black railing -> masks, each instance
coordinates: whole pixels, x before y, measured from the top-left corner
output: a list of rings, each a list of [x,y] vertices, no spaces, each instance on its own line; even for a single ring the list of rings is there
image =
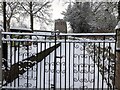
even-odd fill
[[[115,87],[115,77],[116,49],[116,34],[114,33],[84,33],[86,34],[66,33],[51,32],[27,33],[26,33],[4,32],[2,32],[2,35],[6,35],[6,38],[2,37],[2,43],[6,42],[8,51],[7,54],[8,57],[7,60],[3,59],[3,88],[50,88],[61,88],[59,89],[66,88],[79,88],[83,89],[88,88],[94,89],[96,88],[100,88],[105,89],[103,88],[114,89]]]

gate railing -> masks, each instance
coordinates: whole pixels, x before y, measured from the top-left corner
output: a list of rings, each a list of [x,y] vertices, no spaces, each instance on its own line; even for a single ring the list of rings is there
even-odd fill
[[[2,78],[2,84],[4,88],[8,87],[9,88],[63,88],[109,88],[107,89],[115,88],[115,79],[116,51],[116,34],[114,33],[61,33],[57,32],[45,33],[46,32],[38,33],[26,33],[6,32],[2,32],[2,35],[6,35],[6,38],[2,37],[2,43],[7,43],[8,53],[7,52],[8,55],[7,60],[2,59],[3,64],[2,67],[2,73],[3,71]],[[6,61],[8,65],[5,65],[5,61]]]

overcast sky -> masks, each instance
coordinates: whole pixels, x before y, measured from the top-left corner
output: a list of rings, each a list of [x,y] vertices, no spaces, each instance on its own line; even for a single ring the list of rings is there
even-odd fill
[[[64,0],[54,0],[52,3],[52,8],[51,6],[52,12],[51,10],[52,16],[53,23],[52,23],[49,25],[48,25],[46,29],[51,31],[52,30],[54,29],[54,20],[59,19],[63,19],[63,17],[64,17],[61,13],[66,10],[67,6],[67,4],[63,3],[66,1]]]
[[[64,10],[65,12],[66,7],[67,9],[67,4],[64,3],[65,0],[64,1],[62,0],[54,0],[52,4],[52,9],[53,9],[52,13],[53,15],[52,16],[53,20],[56,19],[62,19],[63,17],[63,15],[61,14]]]

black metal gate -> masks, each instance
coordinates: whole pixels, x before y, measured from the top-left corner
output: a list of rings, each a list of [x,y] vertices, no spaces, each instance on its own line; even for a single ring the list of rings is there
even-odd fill
[[[2,35],[6,35],[6,38],[2,37],[2,43],[7,43],[7,51],[8,49],[7,56],[7,60],[3,58],[3,64],[2,68],[3,72],[3,78],[2,87],[5,88],[59,88],[80,88],[82,89],[89,88],[93,89],[98,88],[102,88],[114,89],[115,87],[115,76],[116,54],[116,39],[115,41],[116,35],[113,33],[85,33],[81,34],[67,33],[63,34],[63,33],[54,32],[46,33],[48,32],[26,33],[4,32],[2,32]]]

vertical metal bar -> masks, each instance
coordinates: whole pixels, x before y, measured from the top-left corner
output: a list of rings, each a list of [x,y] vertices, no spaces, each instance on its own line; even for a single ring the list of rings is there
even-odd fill
[[[36,64],[36,88],[38,88],[38,85],[37,87],[38,83],[38,64]],[[39,52],[38,49],[38,44],[40,43],[36,42],[37,44],[37,48],[36,46],[37,52],[38,53]],[[38,59],[38,54],[37,56],[37,61]]]
[[[41,88],[42,81],[42,74],[41,76],[42,72],[42,62],[40,62],[40,90],[42,87]],[[42,43],[41,41],[40,50],[41,52],[42,50]]]
[[[71,44],[70,46],[71,43],[69,41],[69,90],[70,90],[70,64],[71,58],[70,60],[71,52],[70,54],[71,50]]]
[[[65,90],[66,90],[66,35],[65,37]]]
[[[104,39],[103,46],[103,63],[102,61],[103,65],[102,75],[103,73],[102,78],[102,90],[104,89],[104,71],[105,65],[104,67],[105,63],[104,65],[105,55],[104,56],[105,52],[105,36],[103,36],[103,41]]]
[[[74,61],[75,49],[74,50],[75,46],[75,43],[73,41],[73,90],[74,90]],[[74,38],[75,40],[75,35]]]
[[[0,90],[2,89],[2,35],[1,32],[3,31],[0,31]]]
[[[62,77],[61,76],[62,72],[61,65],[62,61],[61,63],[61,57],[60,60],[60,90],[61,90],[61,83]],[[62,44],[60,47],[60,57],[62,54]]]
[[[50,90],[50,77],[51,76],[50,73],[51,75],[50,70],[51,66],[50,68],[51,64],[50,65],[51,61],[50,63],[51,59],[51,53],[49,56],[49,90]],[[51,47],[51,41],[49,44],[49,47]]]
[[[93,59],[94,63],[94,69],[93,82],[93,90],[95,89],[95,55],[96,57],[95,52],[96,50],[95,43],[94,41],[94,61]]]
[[[27,88],[29,87],[29,71],[27,67]],[[26,43],[25,41],[25,45],[27,42],[27,59],[29,56],[29,49],[28,42],[29,44],[28,40]],[[28,67],[28,59],[27,61],[27,65]],[[23,42],[23,44],[24,44],[24,43]]]
[[[84,90],[85,82],[84,84],[85,74],[85,43],[83,43],[83,90]]]
[[[78,56],[78,64],[77,62],[78,66],[77,64],[78,68],[78,82],[80,79],[80,71],[81,67],[80,69],[81,64],[80,66],[81,60],[81,55],[78,54],[77,58]],[[79,43],[78,42],[78,44],[79,44]]]
[[[43,78],[43,90],[45,90],[45,57],[44,59],[44,67]],[[45,42],[44,44],[44,50],[45,48]]]
[[[18,63],[20,58],[19,58],[20,46],[20,42],[18,42],[18,54],[17,52],[18,56]],[[19,86],[19,76],[18,78],[18,88]],[[18,71],[19,73],[19,70]]]
[[[108,85],[107,89],[109,90],[110,86],[110,79],[109,81],[110,77],[110,47],[111,49],[110,44],[109,42],[108,51]]]
[[[43,80],[44,84],[44,88],[43,86],[44,90],[45,90],[45,83],[46,79],[45,81],[46,77],[45,73],[46,65],[46,56],[44,59],[44,82]],[[44,48],[46,51],[46,42],[44,44]],[[45,39],[46,41],[46,36],[45,35]]]
[[[98,57],[97,55],[98,59],[98,75],[97,79],[98,77],[97,86],[98,90],[99,88],[99,79],[100,81],[99,77],[99,73],[100,67],[99,69],[100,65],[100,62],[99,64],[100,60],[100,43],[99,41],[98,50]]]
[[[114,50],[115,48],[114,54],[115,52],[114,59],[114,75],[113,86],[113,90],[115,90],[115,89],[117,86],[116,82],[117,80],[116,76],[117,72],[116,69],[117,71],[116,67],[117,67],[116,63],[117,65],[117,57],[118,59],[117,54],[117,41],[118,43],[117,38],[117,31],[116,29],[115,41],[116,39],[115,43],[115,47]],[[120,41],[119,40],[119,42],[120,42]],[[118,46],[118,48],[119,48],[119,47]]]
[[[54,59],[54,90],[55,90],[56,86],[56,42],[57,38],[56,35],[56,31],[55,33],[55,46]]]
[[[10,41],[10,68],[12,65],[12,54],[13,56],[12,52],[13,48],[12,48],[14,44],[13,45],[13,41]],[[10,38],[12,38],[12,35],[10,35]],[[10,83],[10,86],[12,86],[12,83]],[[10,79],[12,76],[13,75],[10,75]]]
[[[17,42],[15,40],[14,45],[14,65],[16,62],[16,54]],[[16,80],[14,80],[14,87],[16,87]],[[14,74],[15,74],[15,73],[14,72]]]

